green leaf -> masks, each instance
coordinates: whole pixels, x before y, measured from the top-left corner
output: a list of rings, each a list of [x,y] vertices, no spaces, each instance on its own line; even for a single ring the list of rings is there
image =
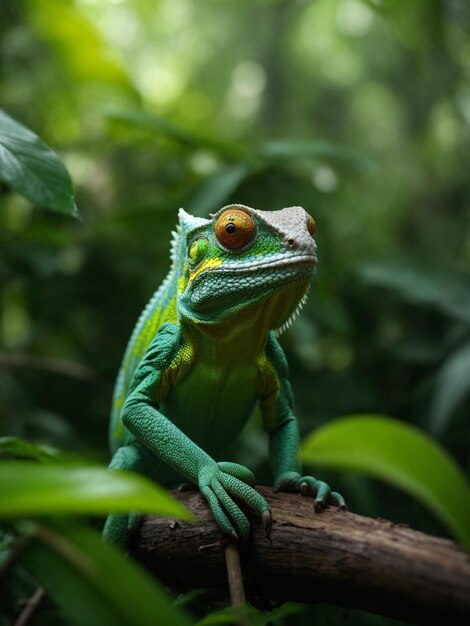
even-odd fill
[[[344,470],[359,471],[383,480],[407,492],[428,507],[465,546],[470,547],[470,487],[463,474],[448,453],[434,440],[426,434],[411,426],[393,419],[376,415],[357,415],[344,417],[329,423],[307,437],[302,447],[301,458],[307,463]]]
[[[60,452],[54,448],[46,445],[32,443],[30,441],[15,437],[0,437],[0,459],[9,458],[15,458],[32,459],[38,461],[43,461],[48,462],[57,460],[60,456]]]
[[[111,546],[103,542],[98,532],[70,523],[51,526],[36,524],[32,526],[32,535],[36,538],[25,550],[21,557],[22,564],[32,573],[73,623],[82,626],[130,626],[154,626],[160,625],[188,626],[190,622],[182,610],[172,605],[172,600],[160,586],[130,560]]]
[[[5,461],[0,464],[0,517],[13,517],[25,515],[45,515],[60,513],[93,514],[107,514],[111,512],[120,512],[135,511],[172,516],[188,521],[193,521],[190,513],[165,490],[140,475],[98,467],[78,467],[65,464],[41,464],[25,461]]]
[[[283,161],[298,158],[312,158],[333,159],[343,161],[349,163],[357,168],[366,170],[374,167],[373,161],[357,151],[345,146],[331,142],[310,140],[277,140],[268,142],[261,147],[260,152],[261,156],[270,160],[279,161]]]
[[[229,197],[250,173],[252,169],[247,165],[241,164],[228,167],[210,177],[201,185],[187,205],[189,212],[193,215],[206,215],[210,212],[214,212],[224,205]]]
[[[218,139],[218,138],[192,132],[162,117],[138,108],[110,108],[106,109],[106,115],[108,119],[117,121],[145,129],[152,132],[153,134],[157,133],[185,146],[195,149],[199,149],[203,148],[212,150],[218,154],[232,160],[249,159],[249,154],[242,146]]]
[[[40,139],[34,133],[17,122],[0,110],[0,180],[33,202],[45,208],[76,217],[80,217],[75,203],[71,179],[66,169],[55,153]]]
[[[291,602],[287,602],[279,606],[278,606],[268,613],[263,613],[259,612],[259,619],[257,622],[257,626],[264,626],[269,624],[274,623],[278,620],[282,620],[287,617],[300,613],[305,610],[305,606],[301,604]]]
[[[105,40],[91,19],[70,0],[28,0],[30,22],[40,35],[50,43],[58,53],[61,60],[74,79],[86,82],[95,82],[122,89],[135,99],[139,97],[126,69],[124,62]]]
[[[231,607],[212,612],[196,622],[195,626],[217,626],[223,624],[247,623],[251,626],[266,626],[284,618],[301,612],[304,608],[302,605],[288,602],[268,612],[258,610],[251,606],[247,605],[241,607],[241,610]],[[239,619],[241,615],[243,619]]]
[[[430,413],[430,418],[429,423],[431,431],[436,434],[441,434],[445,429],[452,414],[470,392],[470,342],[467,342],[452,353],[446,360],[440,369],[437,374],[436,386]]]
[[[470,282],[465,278],[449,272],[433,272],[424,268],[414,267],[408,263],[386,262],[363,262],[357,266],[356,270],[363,280],[368,283],[393,290],[405,300],[414,304],[431,307],[452,317],[470,323]]]

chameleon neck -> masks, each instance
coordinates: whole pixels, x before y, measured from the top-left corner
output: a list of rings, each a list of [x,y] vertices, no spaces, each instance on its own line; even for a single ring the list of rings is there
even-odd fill
[[[189,337],[198,350],[205,354],[211,353],[213,357],[229,363],[253,363],[261,355],[265,348],[270,330],[277,328],[283,325],[289,317],[292,310],[291,297],[298,301],[305,292],[307,286],[303,280],[293,284],[289,294],[277,292],[270,295],[261,306],[257,303],[241,309],[214,323],[208,323],[180,316],[180,323],[183,334]]]
[[[235,364],[253,363],[264,350],[266,345],[269,330],[257,307],[253,306],[251,313],[247,310],[241,311],[216,324],[208,324],[185,319],[180,320],[183,335],[189,337],[199,354],[207,357],[213,361]]]

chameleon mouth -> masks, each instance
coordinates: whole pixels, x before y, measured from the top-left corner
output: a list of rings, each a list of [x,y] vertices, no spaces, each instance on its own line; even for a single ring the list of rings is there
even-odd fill
[[[191,282],[179,301],[179,309],[189,317],[196,315],[200,322],[214,323],[234,313],[272,296],[277,292],[282,293],[282,291],[297,283],[304,284],[303,291],[299,297],[303,302],[317,262],[316,255],[303,253],[293,254],[277,253],[268,259],[226,263],[203,271]],[[291,323],[291,314],[278,323],[274,327],[280,332]],[[281,308],[286,307],[287,301],[281,297]],[[224,284],[223,294],[219,291],[221,279]],[[298,313],[299,300],[293,314]]]
[[[240,263],[231,263],[212,270],[212,273],[229,273],[233,275],[240,273],[255,272],[266,270],[287,268],[291,269],[298,265],[305,265],[315,267],[318,261],[316,255],[308,254],[302,254],[292,255],[286,258],[284,255],[278,254],[267,260],[261,261],[251,261]]]
[[[217,295],[217,289],[212,287],[217,280],[223,278],[226,282],[220,310],[224,307],[228,313],[232,307],[229,303],[234,298],[233,308],[237,308],[244,299],[246,303],[253,299],[259,299],[263,292],[266,296],[276,290],[287,286],[292,283],[312,278],[318,260],[314,253],[302,253],[286,255],[280,252],[268,259],[239,262],[235,261],[203,270],[188,285],[187,292],[193,307],[200,312],[207,307],[215,307],[219,311],[219,306],[215,303],[221,300]],[[257,276],[261,282],[256,286],[247,284],[249,276]],[[206,286],[201,291],[202,284]]]

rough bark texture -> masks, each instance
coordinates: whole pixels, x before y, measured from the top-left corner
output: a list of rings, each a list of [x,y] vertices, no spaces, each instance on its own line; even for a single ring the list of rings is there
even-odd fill
[[[470,555],[451,541],[430,536],[384,520],[368,518],[330,508],[319,514],[313,512],[311,499],[289,494],[273,494],[271,489],[258,488],[272,507],[274,521],[268,537],[258,519],[246,511],[252,524],[252,534],[249,541],[240,543],[241,562],[248,599],[287,600],[309,603],[326,602],[365,610],[419,624],[470,624]],[[165,583],[175,589],[185,589],[197,587],[227,587],[223,542],[206,504],[198,492],[175,493],[176,497],[190,509],[200,522],[193,527],[172,519],[152,517],[145,518],[132,546],[133,555]]]

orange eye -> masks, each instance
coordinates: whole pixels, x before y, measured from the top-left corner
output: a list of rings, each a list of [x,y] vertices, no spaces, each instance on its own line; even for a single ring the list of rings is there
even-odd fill
[[[250,244],[254,239],[256,232],[256,228],[253,220],[248,213],[242,210],[233,208],[235,209],[228,209],[221,214],[215,223],[214,230],[218,242],[225,248],[229,250],[235,250],[243,248]]]
[[[308,214],[307,223],[307,227],[309,234],[313,237],[316,232],[316,223],[314,219],[309,215]]]

